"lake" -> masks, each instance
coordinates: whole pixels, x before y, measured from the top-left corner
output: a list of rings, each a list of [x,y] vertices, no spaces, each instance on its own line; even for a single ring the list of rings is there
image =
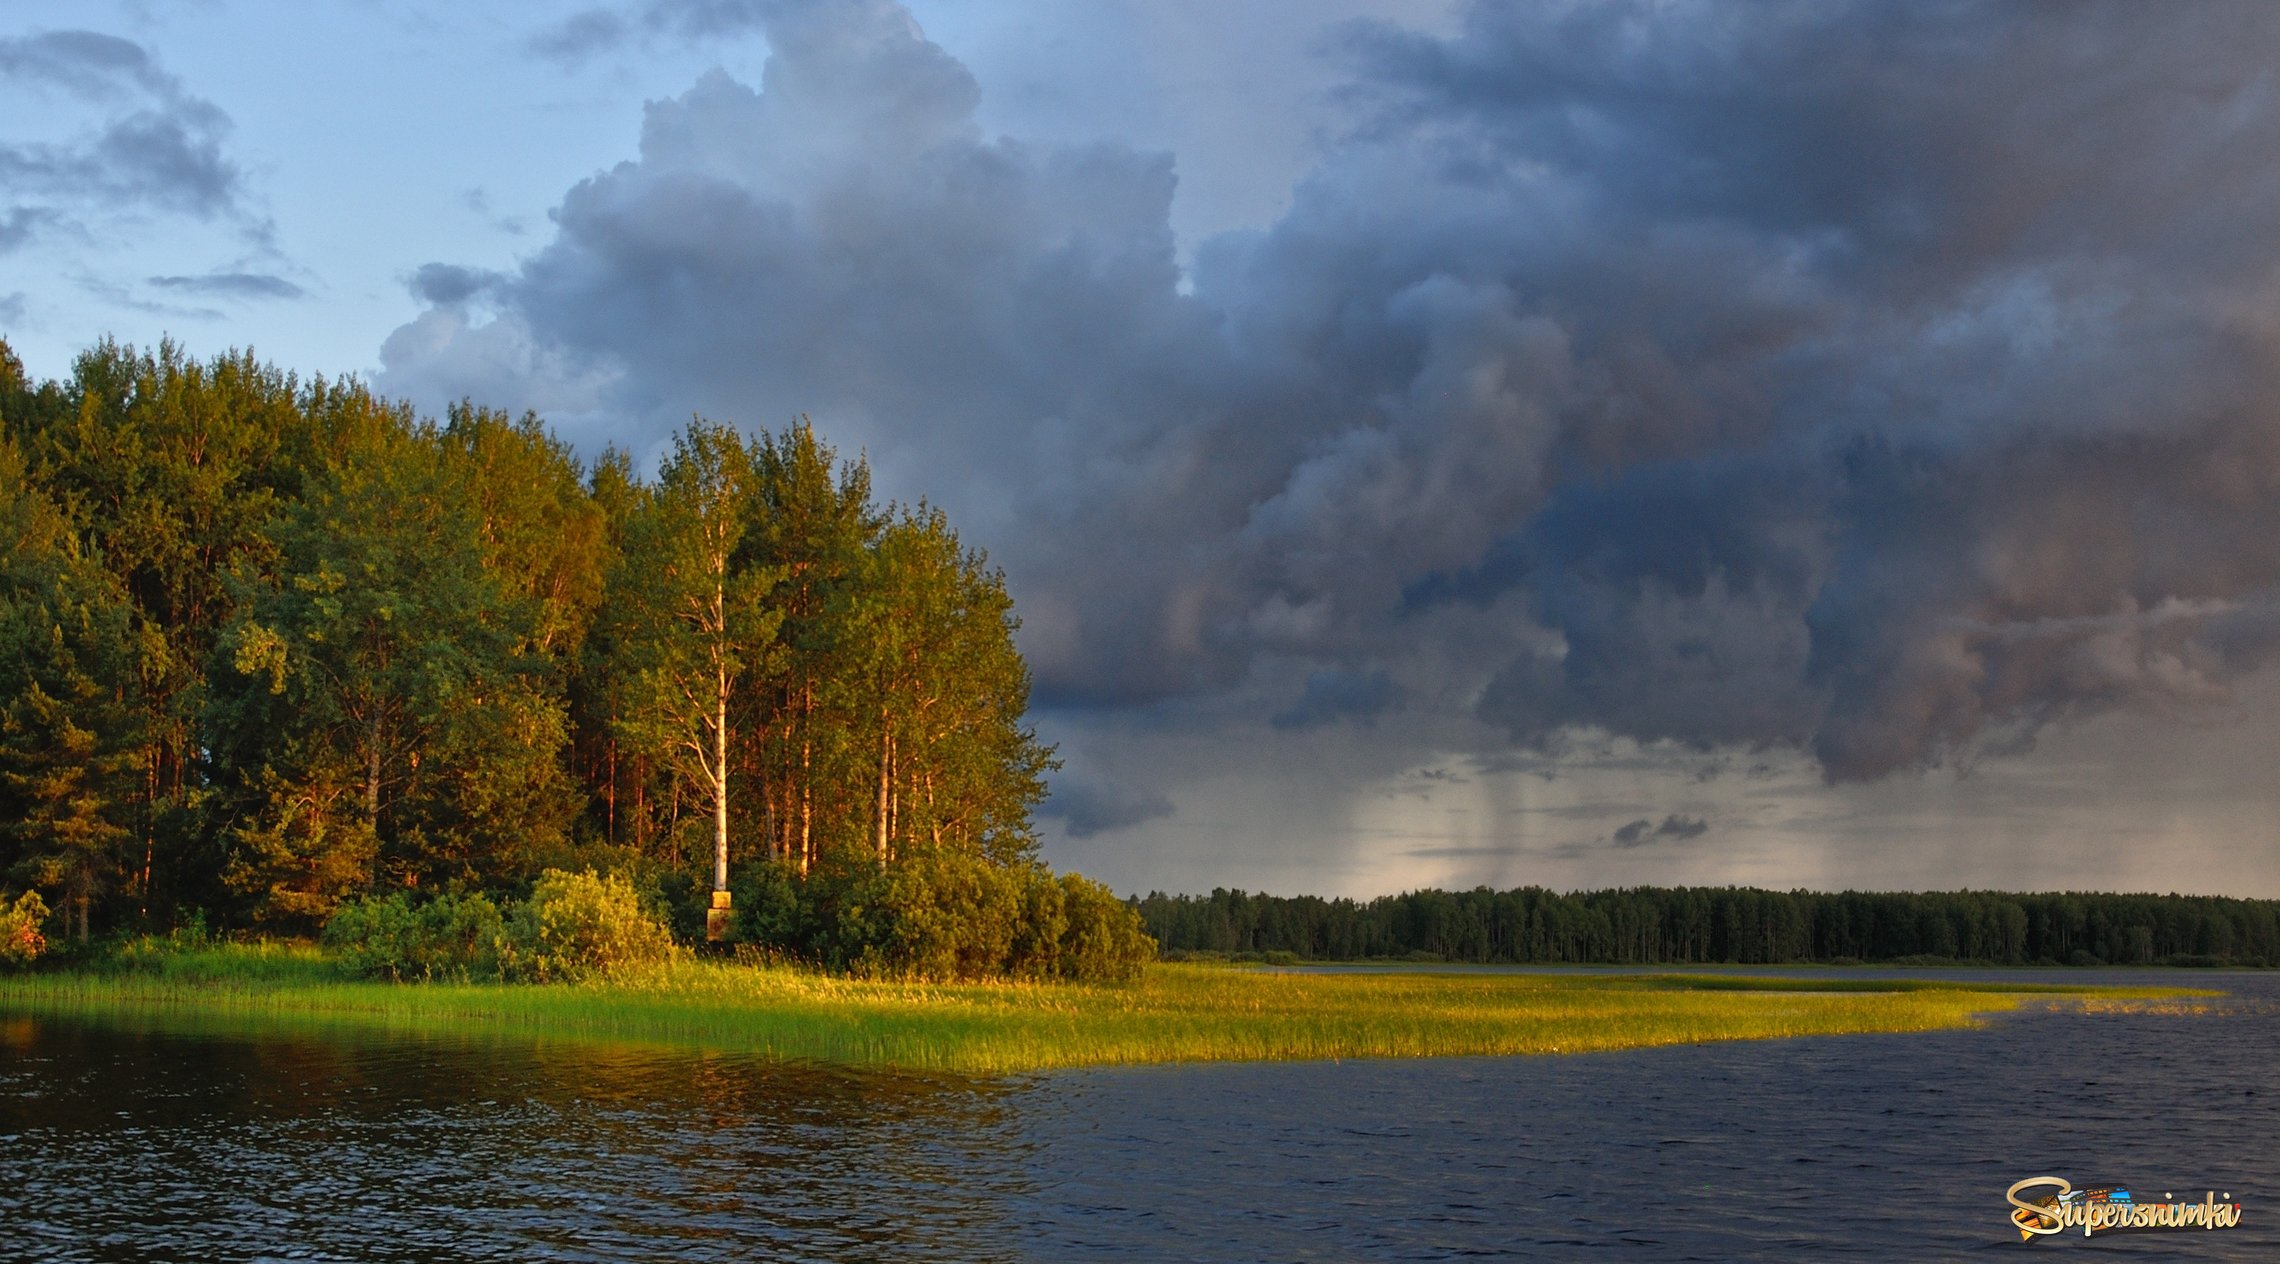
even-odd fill
[[[2022,1248],[2005,1224],[2004,1189],[2033,1174],[2128,1185],[2141,1199],[2228,1192],[2246,1208],[2239,1229],[2043,1239],[2032,1247],[2156,1261],[2280,1259],[2280,976],[2245,972],[1971,972],[1956,977],[2193,984],[2232,992],[2207,1014],[2026,1012],[1977,1031],[1726,1044],[1567,1057],[1103,1069],[985,1082],[855,1073],[641,1049],[487,1039],[259,1038],[243,1032],[68,1023],[0,1015],[0,1257],[67,1260],[547,1260],[1578,1259],[1923,1258]]]

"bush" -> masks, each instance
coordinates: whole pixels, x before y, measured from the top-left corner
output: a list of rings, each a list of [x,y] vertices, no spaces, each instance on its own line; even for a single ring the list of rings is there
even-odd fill
[[[1022,918],[1023,906],[1020,874],[979,857],[945,850],[910,858],[886,874],[880,936],[856,964],[859,969],[936,978],[974,979],[1004,974]]]
[[[1060,977],[1083,981],[1125,981],[1137,977],[1144,963],[1156,959],[1158,944],[1146,931],[1137,910],[1119,900],[1105,885],[1071,872],[1060,877],[1066,919],[1058,965]]]
[[[500,968],[507,977],[541,981],[571,981],[669,959],[675,951],[669,929],[661,917],[646,907],[634,885],[618,874],[599,876],[591,870],[573,873],[550,869],[541,876],[528,899],[515,907],[500,942]]]
[[[367,897],[341,905],[324,929],[323,943],[339,955],[345,967],[359,976],[406,980],[497,978],[501,975],[500,946],[506,922],[497,906],[483,894],[445,894],[419,902],[407,891],[380,898]]]
[[[1042,979],[1061,977],[1064,960],[1064,945],[1069,929],[1066,892],[1061,882],[1044,865],[1032,865],[1022,874],[1020,915],[1010,948],[1006,972],[1016,977]]]
[[[0,966],[23,967],[39,957],[46,947],[46,940],[41,928],[50,911],[37,891],[26,890],[10,905],[0,905]]]
[[[781,951],[796,950],[809,938],[809,911],[803,899],[803,885],[792,865],[771,859],[747,863],[732,872],[730,886],[732,901],[731,941],[738,944],[757,945]],[[700,916],[696,932],[701,934],[703,928]],[[704,892],[709,902],[709,886]]]
[[[795,955],[823,966],[865,974],[942,979],[1016,978],[1109,981],[1131,979],[1157,952],[1137,913],[1101,885],[1074,874],[1058,876],[1038,863],[999,864],[983,856],[948,849],[909,855],[883,873],[864,857],[819,869],[804,880],[784,866],[762,863],[739,870],[732,882],[738,914],[737,941]]]

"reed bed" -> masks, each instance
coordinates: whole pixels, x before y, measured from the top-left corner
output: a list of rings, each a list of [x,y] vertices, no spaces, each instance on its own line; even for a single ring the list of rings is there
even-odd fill
[[[1008,982],[949,984],[851,979],[785,966],[690,960],[581,985],[393,984],[345,980],[316,948],[254,944],[179,954],[128,972],[69,972],[0,978],[0,1011],[176,1028],[524,1036],[703,1049],[878,1069],[994,1076],[1105,1064],[1573,1053],[1700,1042],[1967,1027],[2029,1001],[2205,996],[2176,988],[2107,989],[1855,979],[1658,975],[1375,972],[1312,974],[1205,965],[1157,964],[1132,984],[1095,986]]]

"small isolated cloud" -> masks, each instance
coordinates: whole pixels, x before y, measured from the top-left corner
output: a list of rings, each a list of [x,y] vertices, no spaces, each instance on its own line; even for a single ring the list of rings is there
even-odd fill
[[[1176,805],[1159,793],[1066,778],[1054,784],[1051,795],[1040,808],[1040,815],[1062,820],[1067,834],[1073,838],[1086,838],[1172,815]]]
[[[267,274],[243,272],[215,272],[196,276],[177,275],[148,277],[150,285],[183,293],[225,298],[252,299],[296,299],[306,296],[303,288],[280,277]]]
[[[0,297],[0,324],[14,325],[23,321],[27,311],[27,295],[20,291],[15,291]]]
[[[622,45],[632,33],[631,25],[619,14],[606,9],[590,8],[571,15],[536,32],[526,42],[526,47],[538,56],[573,65]]]
[[[1645,818],[1635,820],[1614,831],[1613,840],[1617,847],[1632,848],[1652,845],[1668,841],[1682,842],[1697,838],[1708,832],[1710,826],[1706,820],[1671,814],[1658,825]]]
[[[447,306],[463,303],[496,282],[495,275],[485,271],[441,263],[430,263],[420,267],[409,280],[408,287],[414,296],[433,306]]]
[[[479,186],[462,191],[459,200],[464,207],[479,217],[493,230],[512,236],[523,236],[529,229],[523,217],[498,212],[492,205],[488,193]]]
[[[1291,707],[1271,717],[1270,724],[1279,729],[1303,729],[1323,726],[1341,719],[1351,719],[1368,726],[1380,715],[1400,704],[1399,688],[1384,671],[1358,672],[1320,671],[1309,674],[1303,694]]]
[[[1401,854],[1407,857],[1423,860],[1464,861],[1489,859],[1506,860],[1533,855],[1531,849],[1516,843],[1496,845],[1436,845],[1405,848]]]

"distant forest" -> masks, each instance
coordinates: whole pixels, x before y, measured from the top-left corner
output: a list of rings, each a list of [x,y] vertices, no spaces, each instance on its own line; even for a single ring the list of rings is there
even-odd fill
[[[919,922],[880,920],[883,904],[965,929],[986,917],[999,934],[1079,935],[1077,915],[1096,904],[1130,917],[1098,884],[1052,879],[1036,861],[1031,812],[1056,761],[1025,721],[1029,683],[1003,578],[928,505],[878,504],[862,460],[843,460],[802,421],[752,436],[699,418],[682,429],[653,475],[621,451],[582,460],[540,422],[464,403],[431,420],[350,380],[303,379],[242,353],[203,361],[104,342],[80,356],[66,380],[34,382],[0,342],[0,887],[38,890],[72,939],[178,923],[313,934],[347,901],[394,892],[523,891],[550,866],[627,872],[686,930],[729,876],[759,904],[744,933],[837,959],[922,937]]]
[[[1991,965],[2280,965],[2280,901],[2170,895],[1954,893],[1781,892],[1748,888],[1637,888],[1566,894],[1531,887],[1499,892],[1423,890],[1369,900],[1280,897],[1219,889],[1207,896],[1150,895],[1138,903],[1146,927],[1167,953],[1290,954],[1313,960],[1428,959],[1475,963],[1690,964],[1938,960]]]

